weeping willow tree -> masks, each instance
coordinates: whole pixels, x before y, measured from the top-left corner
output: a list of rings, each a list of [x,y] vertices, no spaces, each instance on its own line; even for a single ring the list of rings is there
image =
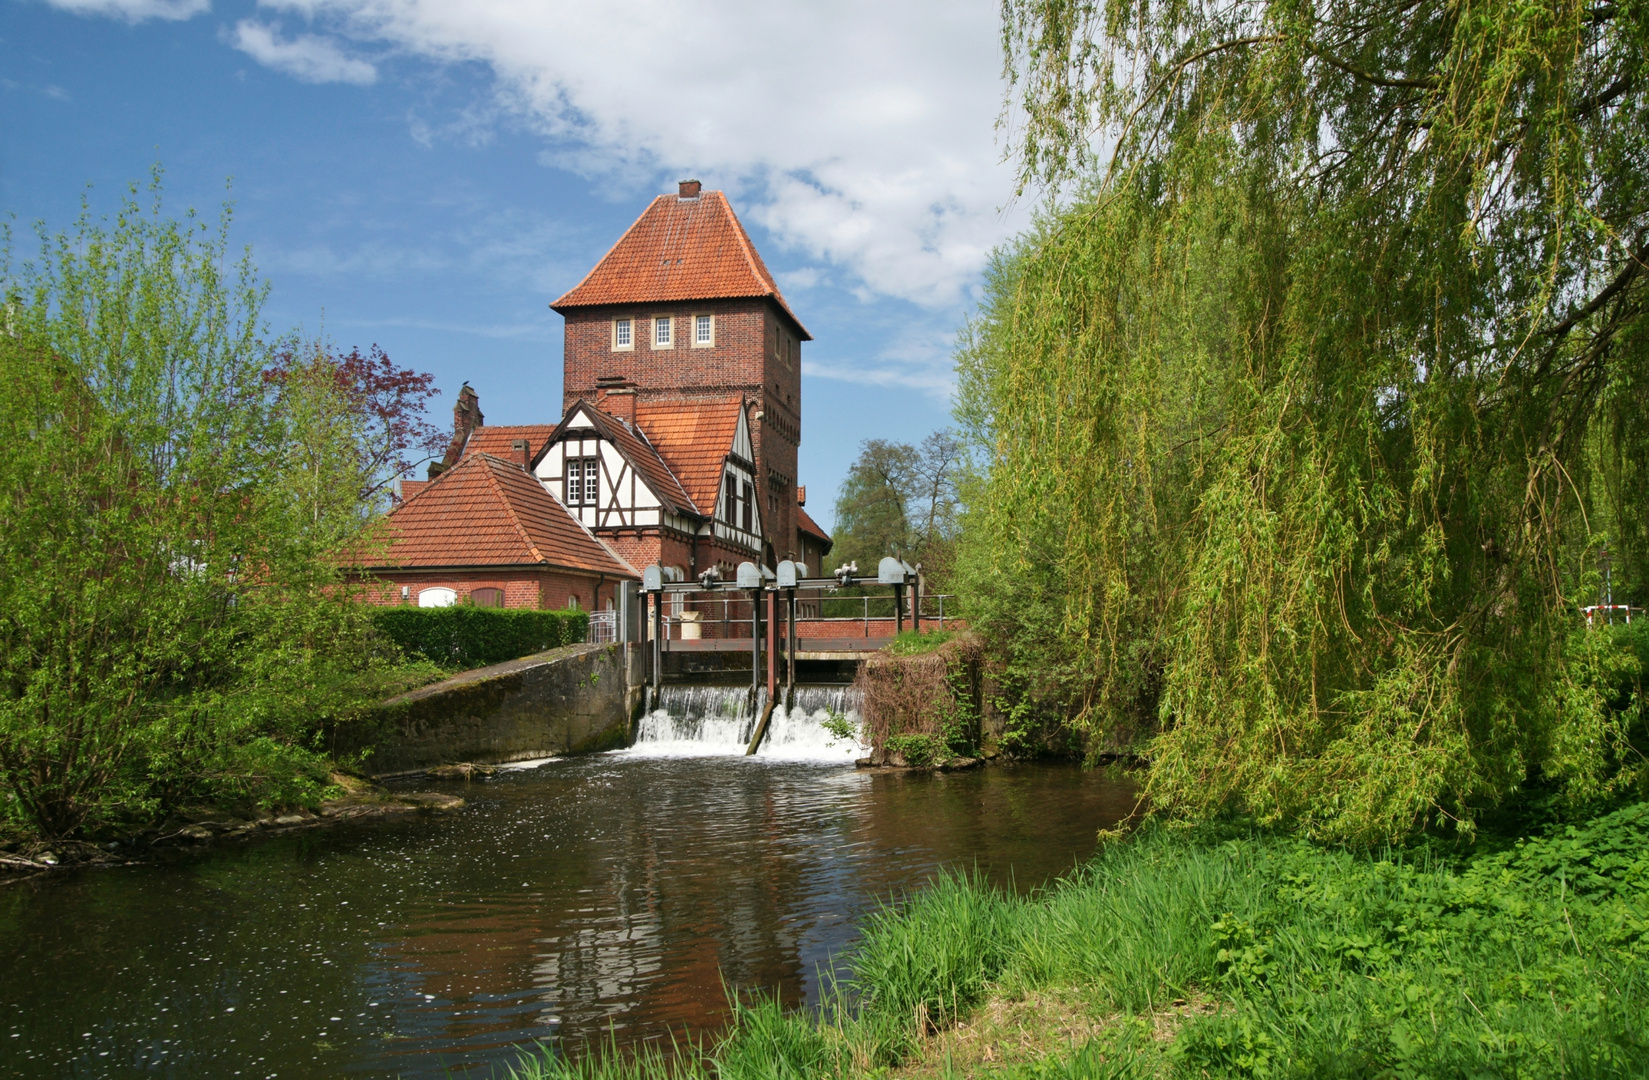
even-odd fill
[[[1645,100],[1649,5],[1640,1],[1515,4],[1491,0],[1259,0],[1243,3],[1005,0],[1005,43],[1020,189],[1048,193],[1038,225],[995,262],[986,301],[961,350],[961,418],[990,465],[971,496],[966,562],[983,620],[1009,651],[1010,706],[1054,702],[1092,735],[1145,719],[1152,729],[1150,791],[1158,808],[1191,816],[1232,810],[1350,840],[1390,838],[1432,821],[1464,825],[1534,780],[1576,799],[1603,795],[1639,778],[1636,701],[1619,695],[1638,663],[1611,635],[1580,632],[1577,604],[1595,603],[1600,549],[1609,545],[1616,596],[1647,583],[1649,488],[1649,116]]]

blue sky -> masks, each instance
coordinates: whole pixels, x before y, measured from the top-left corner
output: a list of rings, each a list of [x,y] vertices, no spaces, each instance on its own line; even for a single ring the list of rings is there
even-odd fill
[[[112,211],[127,184],[163,164],[167,209],[215,212],[227,195],[235,204],[234,242],[249,245],[272,290],[266,314],[273,329],[324,333],[341,346],[380,344],[397,362],[436,374],[442,423],[462,381],[476,387],[489,423],[553,422],[560,412],[561,320],[546,305],[581,278],[655,195],[689,175],[726,191],[815,341],[805,348],[801,477],[821,521],[863,438],[917,440],[948,422],[952,340],[975,299],[988,252],[1022,226],[995,127],[1001,92],[996,4],[732,2],[674,5],[647,0],[578,5],[498,0],[0,0],[0,208],[22,225],[68,226],[85,194],[98,214]]]

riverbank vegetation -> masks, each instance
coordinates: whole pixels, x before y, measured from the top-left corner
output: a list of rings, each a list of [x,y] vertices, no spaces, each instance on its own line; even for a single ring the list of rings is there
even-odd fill
[[[377,631],[342,576],[336,553],[371,546],[377,489],[429,433],[406,419],[432,391],[427,377],[394,368],[382,354],[340,356],[313,342],[271,336],[259,316],[265,292],[246,257],[236,264],[228,247],[227,216],[217,225],[162,217],[157,186],[150,211],[129,199],[111,223],[85,215],[69,233],[43,236],[38,257],[19,263],[9,237],[0,277],[6,292],[0,343],[0,739],[0,820],[54,842],[147,822],[191,802],[314,805],[329,786],[332,763],[320,749],[320,732],[397,688],[431,678]]]
[[[912,630],[896,637],[882,652],[864,660],[853,684],[859,693],[863,721],[859,736],[872,764],[919,768],[942,767],[960,761],[975,764],[982,751],[980,662],[983,645],[974,634],[936,631],[918,634]]]
[[[517,1076],[598,1076],[855,1077],[898,1075],[1102,1078],[1402,1076],[1633,1077],[1649,1069],[1642,1017],[1649,1013],[1649,804],[1637,803],[1589,821],[1463,855],[1451,847],[1428,846],[1361,854],[1249,829],[1189,830],[1152,826],[1105,846],[1089,864],[1040,893],[1019,899],[955,875],[868,920],[846,975],[815,1015],[783,1015],[772,1003],[744,1003],[728,1036],[712,1047],[638,1060],[610,1054],[570,1059],[539,1056],[524,1063]]]
[[[439,608],[388,606],[372,612],[374,628],[408,656],[422,659],[448,670],[474,669],[585,641],[589,614],[580,610],[550,610],[519,608],[486,608],[465,604]]]
[[[1000,254],[960,354],[960,418],[984,470],[968,493],[957,587],[1001,665],[1001,705],[1016,731],[1072,723],[1091,745],[1128,742],[1149,757],[1149,796],[1158,813],[1193,818],[1243,814],[1330,840],[1377,844],[1433,827],[1470,834],[1486,812],[1544,791],[1578,809],[1644,787],[1643,639],[1637,632],[1589,632],[1578,608],[1606,600],[1643,604],[1648,586],[1649,393],[1649,83],[1643,79],[1649,10],[1639,4],[1378,3],[1208,5],[1015,2],[1005,5],[1011,101],[1023,189],[1052,193],[1032,230]],[[1096,158],[1092,133],[1114,140],[1114,153]]]

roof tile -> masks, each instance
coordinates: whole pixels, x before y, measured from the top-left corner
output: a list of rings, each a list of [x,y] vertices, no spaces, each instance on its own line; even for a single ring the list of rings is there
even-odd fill
[[[725,196],[720,191],[706,191],[694,199],[660,194],[582,282],[550,305],[555,310],[606,305],[736,298],[772,297],[795,324],[804,339],[812,339],[787,304]]]
[[[694,402],[637,402],[635,421],[702,513],[713,516],[719,501],[725,459],[733,447],[742,401],[740,397]]]
[[[515,463],[484,453],[474,453],[424,486],[417,496],[390,513],[387,524],[390,547],[383,567],[544,565],[631,578],[640,576],[569,514],[538,480]]]
[[[473,453],[487,453],[513,462],[518,460],[518,454],[511,445],[515,440],[526,439],[529,443],[529,457],[535,456],[545,445],[556,428],[555,424],[531,424],[525,425],[480,426],[471,431],[462,451],[466,456]]]

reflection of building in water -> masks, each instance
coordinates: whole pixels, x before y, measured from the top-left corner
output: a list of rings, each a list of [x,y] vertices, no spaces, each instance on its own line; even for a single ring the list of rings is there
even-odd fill
[[[831,856],[835,826],[818,818],[820,791],[812,783],[789,795],[774,791],[768,776],[713,765],[697,778],[681,778],[682,762],[624,761],[623,771],[596,772],[572,790],[545,798],[544,821],[521,827],[537,844],[500,836],[497,874],[441,886],[431,901],[413,902],[390,942],[377,947],[376,975],[402,996],[433,995],[428,1011],[403,1026],[406,1054],[435,1041],[482,1049],[535,1036],[579,1043],[603,1038],[611,1025],[627,1039],[714,1028],[727,1021],[726,987],[776,989],[791,1006],[812,970],[801,962],[802,942],[813,926],[815,880]],[[796,836],[799,819],[815,823],[806,840]]]

